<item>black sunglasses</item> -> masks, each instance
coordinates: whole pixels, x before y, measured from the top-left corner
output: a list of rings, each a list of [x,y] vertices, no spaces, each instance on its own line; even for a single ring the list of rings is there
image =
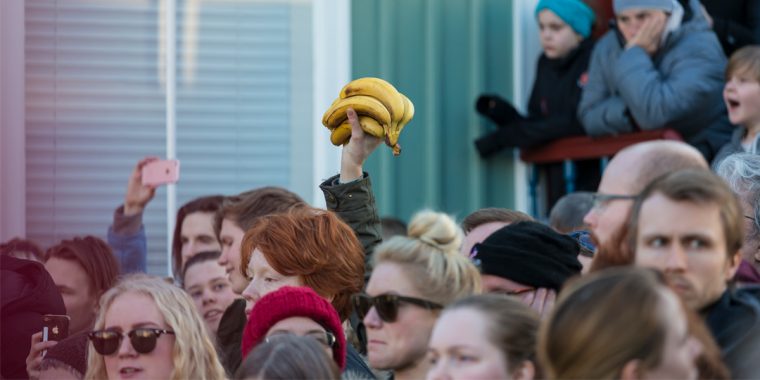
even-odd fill
[[[174,334],[174,332],[169,330],[148,328],[138,328],[126,333],[129,338],[131,344],[135,351],[141,354],[146,354],[152,352],[155,348],[158,337],[163,334]],[[88,336],[97,352],[102,355],[111,355],[117,352],[121,344],[122,339],[125,334],[114,330],[100,330],[89,333]]]
[[[370,309],[374,306],[381,320],[388,323],[394,322],[397,318],[399,303],[403,302],[416,305],[422,307],[432,310],[439,309],[443,309],[442,305],[429,301],[412,297],[408,297],[392,294],[383,294],[373,297],[366,294],[357,294],[352,297],[353,306],[359,317],[362,319],[366,316]]]

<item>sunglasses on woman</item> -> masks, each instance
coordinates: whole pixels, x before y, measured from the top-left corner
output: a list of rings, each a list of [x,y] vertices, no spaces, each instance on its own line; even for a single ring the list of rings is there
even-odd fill
[[[392,294],[383,294],[373,297],[366,294],[357,294],[352,297],[353,306],[359,317],[362,319],[366,316],[370,309],[374,306],[377,313],[381,320],[387,323],[391,323],[396,320],[400,303],[408,303],[432,310],[439,309],[443,309],[442,305],[429,301],[417,298],[403,296]]]
[[[163,334],[176,334],[172,331],[162,329],[146,328],[138,328],[126,333],[129,338],[131,344],[135,351],[141,354],[147,354],[153,351],[156,345],[158,337]],[[101,330],[91,332],[88,336],[92,342],[94,348],[99,354],[107,356],[116,353],[121,345],[122,339],[125,334],[121,332],[113,330]]]

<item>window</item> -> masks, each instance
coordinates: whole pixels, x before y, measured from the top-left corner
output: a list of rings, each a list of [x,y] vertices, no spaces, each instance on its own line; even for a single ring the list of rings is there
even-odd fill
[[[314,90],[314,62],[322,58],[312,50],[312,21],[314,9],[324,7],[322,1],[200,0],[26,0],[25,5],[25,38],[26,236],[45,246],[75,235],[91,234],[104,238],[116,206],[122,203],[128,177],[137,160],[146,155],[165,156],[174,150],[181,163],[181,176],[175,192],[162,186],[143,215],[148,238],[148,270],[155,274],[168,274],[167,247],[174,210],[168,211],[176,195],[176,207],[200,195],[231,194],[266,185],[284,186],[313,201],[316,166],[321,162],[335,170],[335,161],[319,157],[320,145],[314,143],[315,137],[329,143],[313,118],[313,105],[325,102]],[[166,74],[167,49],[175,49],[174,86]],[[167,32],[172,20],[174,14],[174,38]]]

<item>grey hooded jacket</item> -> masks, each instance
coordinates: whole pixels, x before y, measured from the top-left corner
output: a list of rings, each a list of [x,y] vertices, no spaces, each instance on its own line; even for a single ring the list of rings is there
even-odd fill
[[[579,118],[589,136],[601,136],[632,132],[638,129],[649,130],[667,127],[677,130],[687,142],[698,148],[709,160],[730,137],[731,127],[728,121],[722,95],[726,58],[715,35],[709,27],[697,0],[689,0],[682,24],[670,33],[658,51],[651,57],[640,47],[625,48],[618,30],[611,30],[600,39],[593,52],[589,69],[589,80],[583,92],[578,112]]]

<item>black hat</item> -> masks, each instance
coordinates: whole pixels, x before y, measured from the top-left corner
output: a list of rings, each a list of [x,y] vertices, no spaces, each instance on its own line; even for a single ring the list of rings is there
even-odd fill
[[[474,259],[479,261],[482,274],[494,275],[527,285],[559,290],[566,279],[580,273],[582,266],[577,258],[580,248],[576,240],[568,236],[560,234],[547,226],[536,222],[525,221],[508,225],[494,232],[481,243],[475,245]]]

